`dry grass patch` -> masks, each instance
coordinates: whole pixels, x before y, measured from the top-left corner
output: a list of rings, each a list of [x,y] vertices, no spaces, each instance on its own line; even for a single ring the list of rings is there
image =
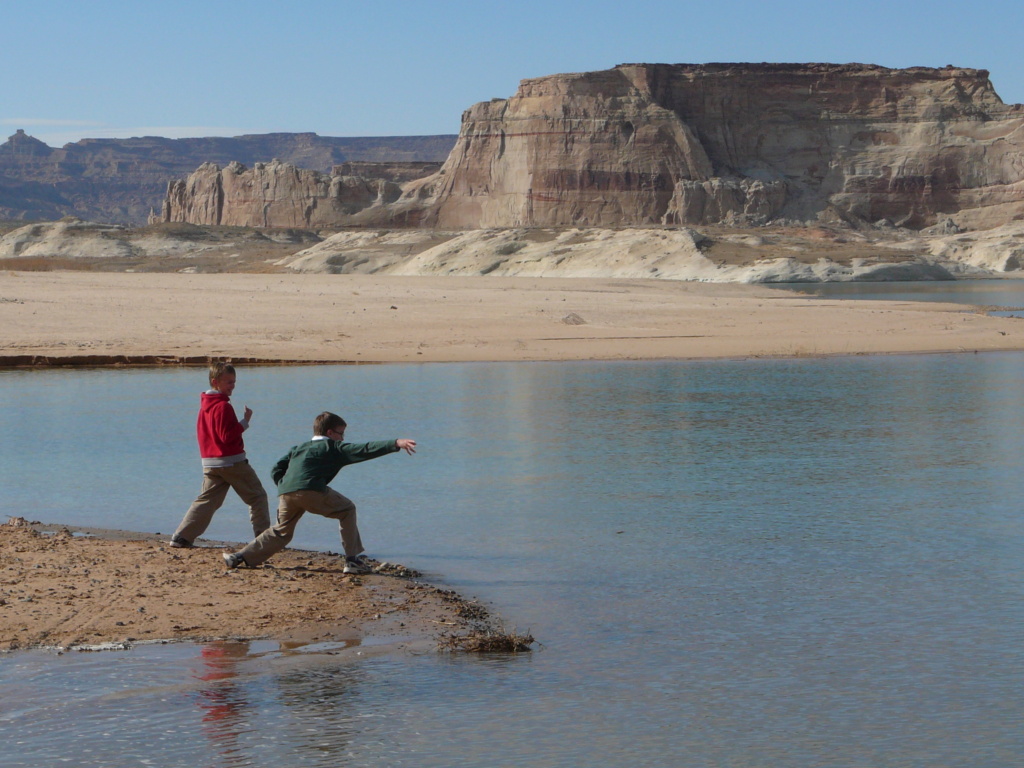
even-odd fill
[[[536,639],[530,634],[507,629],[499,622],[495,622],[486,608],[478,602],[465,599],[453,591],[440,590],[443,601],[454,604],[456,615],[463,623],[463,628],[443,633],[438,640],[438,649],[443,651],[473,653],[518,653],[531,651]]]

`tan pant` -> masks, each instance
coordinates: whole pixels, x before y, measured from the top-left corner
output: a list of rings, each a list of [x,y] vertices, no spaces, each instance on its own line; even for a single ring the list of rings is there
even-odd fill
[[[364,551],[357,525],[356,507],[353,502],[333,489],[328,488],[326,492],[306,490],[280,494],[277,513],[278,523],[263,532],[240,552],[246,563],[251,566],[259,565],[286,547],[293,537],[297,523],[306,511],[339,521],[340,535],[343,550],[346,556],[358,555]]]
[[[258,477],[247,460],[227,467],[204,467],[203,484],[199,495],[190,507],[174,535],[191,542],[204,533],[212,520],[214,514],[223,504],[229,489],[233,489],[249,507],[250,519],[254,534],[258,536],[270,527],[268,497]]]

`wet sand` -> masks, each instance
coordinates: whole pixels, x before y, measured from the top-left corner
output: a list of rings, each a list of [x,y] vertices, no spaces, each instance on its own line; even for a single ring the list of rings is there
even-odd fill
[[[372,640],[375,645],[413,649],[435,648],[441,635],[468,632],[487,609],[424,582],[416,573],[395,564],[379,566],[377,572],[359,576],[342,574],[342,558],[335,554],[286,549],[262,568],[228,570],[220,553],[239,547],[209,542],[188,550],[169,548],[165,536],[118,531],[50,526],[16,519],[0,526],[0,650],[37,647],[75,648],[122,647],[146,641],[235,639],[265,637],[292,644],[335,642],[359,644]]]

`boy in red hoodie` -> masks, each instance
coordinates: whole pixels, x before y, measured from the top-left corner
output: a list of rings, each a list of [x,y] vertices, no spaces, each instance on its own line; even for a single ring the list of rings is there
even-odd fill
[[[232,365],[225,363],[215,363],[210,366],[209,377],[211,389],[201,395],[201,404],[197,422],[197,436],[203,468],[203,485],[200,493],[187,512],[171,539],[170,546],[178,548],[191,548],[195,540],[208,528],[214,514],[224,502],[229,488],[233,489],[249,507],[250,519],[256,537],[270,526],[268,497],[258,477],[246,459],[242,434],[249,426],[252,410],[246,406],[243,419],[239,421],[229,400],[236,383],[236,374]]]

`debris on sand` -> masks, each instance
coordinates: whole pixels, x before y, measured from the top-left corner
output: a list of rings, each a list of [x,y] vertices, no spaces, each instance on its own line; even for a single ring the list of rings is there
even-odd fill
[[[440,649],[455,652],[478,653],[518,653],[531,651],[535,640],[531,634],[520,634],[514,631],[507,631],[503,628],[476,628],[465,634],[459,635],[455,633],[443,635],[438,644]]]
[[[403,565],[392,563],[386,561],[375,565],[371,569],[372,573],[398,577],[403,578],[418,578],[422,576],[421,572]]]
[[[437,641],[439,650],[453,652],[480,653],[517,653],[531,651],[535,640],[531,633],[521,634],[513,630],[509,631],[499,623],[495,623],[487,608],[475,601],[467,600],[453,591],[440,590],[443,601],[453,604],[457,617],[464,622],[466,627],[464,631],[450,631],[442,634]]]

